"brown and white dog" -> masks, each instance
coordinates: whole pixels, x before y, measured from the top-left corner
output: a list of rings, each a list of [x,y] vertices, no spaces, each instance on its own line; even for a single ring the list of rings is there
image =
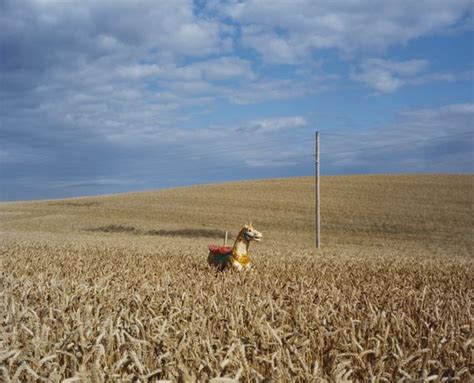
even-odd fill
[[[252,223],[245,225],[240,231],[232,248],[228,247],[222,247],[214,245],[209,245],[209,250],[208,263],[222,270],[229,266],[239,271],[250,269],[251,259],[248,250],[250,242],[254,241],[258,242],[262,240],[263,235],[253,227]]]

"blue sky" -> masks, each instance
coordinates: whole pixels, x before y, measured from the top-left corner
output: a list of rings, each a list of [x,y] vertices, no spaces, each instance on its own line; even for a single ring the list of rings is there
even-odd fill
[[[322,174],[403,173],[473,173],[474,167],[473,3],[464,0],[386,1],[260,0],[222,1],[88,0],[76,1],[2,0],[0,10],[0,200],[56,198],[132,191],[231,180],[308,175],[313,174],[314,130],[321,131]]]

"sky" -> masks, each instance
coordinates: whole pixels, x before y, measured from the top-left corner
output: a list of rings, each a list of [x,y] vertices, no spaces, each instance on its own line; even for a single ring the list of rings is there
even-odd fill
[[[314,171],[314,133],[321,132],[321,174],[326,175],[386,173],[472,173],[474,169],[474,81],[473,6],[470,0],[159,0],[0,0],[0,201],[23,200],[97,195],[236,180],[312,175]]]

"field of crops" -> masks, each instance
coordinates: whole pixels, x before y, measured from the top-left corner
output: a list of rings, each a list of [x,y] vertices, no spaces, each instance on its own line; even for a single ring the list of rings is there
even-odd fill
[[[228,382],[235,381],[279,382],[420,381],[470,381],[474,373],[474,348],[472,308],[474,263],[473,258],[473,176],[363,176],[322,178],[323,250],[314,252],[312,178],[301,178],[233,183],[151,192],[67,200],[0,204],[0,323],[0,381],[91,382],[114,381]],[[225,229],[233,236],[248,219],[264,234],[263,242],[251,246],[253,269],[250,273],[216,272],[206,265],[207,243],[221,243]]]

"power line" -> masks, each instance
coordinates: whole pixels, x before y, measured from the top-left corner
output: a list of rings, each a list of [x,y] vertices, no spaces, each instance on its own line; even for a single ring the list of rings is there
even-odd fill
[[[201,148],[192,145],[190,152],[185,152],[186,146],[182,145],[176,150],[156,157],[157,173],[160,177],[168,177],[172,175],[178,175],[182,178],[193,175],[200,171],[203,166],[202,162],[209,162],[204,165],[207,174],[219,174],[247,169],[251,171],[261,168],[272,168],[271,164],[259,166],[250,164],[249,161],[267,161],[269,156],[273,165],[283,164],[288,167],[299,165],[315,156],[311,151],[314,139],[300,137],[294,141],[292,136],[286,135],[253,145],[250,141],[235,144],[221,145],[216,141],[215,145],[211,145]],[[467,132],[422,139],[412,140],[403,143],[374,145],[351,150],[335,151],[323,150],[328,146],[326,136],[332,137],[329,133],[321,135],[323,139],[322,152],[327,161],[333,157],[363,152],[373,152],[394,147],[399,148],[409,144],[413,145],[442,140],[454,137],[461,137],[474,134]],[[305,149],[300,153],[295,153],[298,146]],[[225,168],[221,165],[225,162],[229,165]],[[225,157],[229,157],[229,161],[225,161]],[[338,137],[343,135],[338,133]],[[174,164],[172,169],[170,164]]]
[[[425,139],[415,140],[416,141],[411,140],[408,142],[403,143],[389,144],[373,146],[366,147],[353,150],[336,152],[331,151],[330,153],[327,153],[327,155],[333,155],[350,154],[359,152],[363,152],[372,151],[389,148],[394,147],[403,147],[403,145],[412,144],[416,144],[430,142],[443,139],[455,137],[460,137],[470,135],[474,137],[474,133],[465,132],[462,133],[447,135]]]

